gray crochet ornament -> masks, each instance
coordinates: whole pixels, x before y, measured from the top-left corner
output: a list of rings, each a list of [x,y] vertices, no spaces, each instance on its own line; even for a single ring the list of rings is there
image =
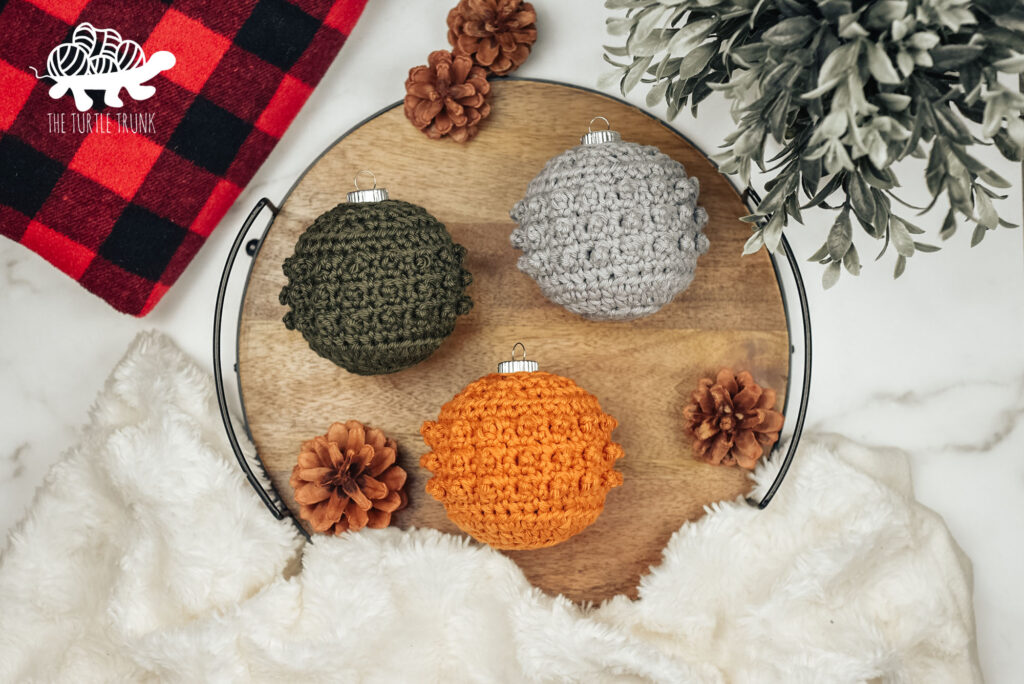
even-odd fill
[[[581,144],[551,159],[529,185],[526,194],[511,210],[511,217],[520,225],[511,233],[511,245],[523,251],[517,267],[535,280],[547,299],[591,320],[633,320],[656,312],[689,286],[695,275],[698,257],[707,251],[710,243],[702,231],[708,220],[706,211],[698,206],[699,180],[687,176],[684,166],[653,147],[623,141],[617,131],[592,130],[581,138]]]

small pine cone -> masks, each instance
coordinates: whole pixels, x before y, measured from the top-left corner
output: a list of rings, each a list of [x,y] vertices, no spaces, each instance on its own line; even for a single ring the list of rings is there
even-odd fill
[[[366,429],[358,420],[332,424],[327,433],[304,442],[290,479],[300,511],[300,517],[308,521],[315,532],[339,534],[347,530],[358,531],[364,527],[383,528],[390,524],[391,514],[407,505],[407,496],[404,490],[406,472],[396,464],[397,443],[375,428]]]
[[[429,137],[435,139],[447,136],[458,142],[466,142],[477,134],[479,125],[490,113],[489,95],[490,89],[484,69],[474,65],[472,59],[466,56],[453,56],[448,50],[440,50],[430,53],[427,65],[412,67],[405,85],[407,93],[404,102],[404,111],[408,119]]]
[[[537,37],[536,13],[531,3],[518,0],[462,0],[450,12],[447,19],[449,29],[448,38],[455,55],[467,55],[473,58],[474,62],[496,75],[505,75],[515,70],[526,60]]]
[[[692,393],[690,402],[684,409],[683,414],[687,428],[694,439],[693,450],[697,459],[716,465],[737,465],[752,470],[763,454],[764,448],[777,442],[784,420],[782,414],[774,410],[776,395],[774,390],[760,387],[746,370],[736,374],[731,369],[721,369],[714,382],[708,378],[701,379],[697,390]]]

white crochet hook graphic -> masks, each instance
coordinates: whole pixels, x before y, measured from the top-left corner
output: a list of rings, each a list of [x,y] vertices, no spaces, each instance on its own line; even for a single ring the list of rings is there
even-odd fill
[[[58,99],[71,91],[77,109],[84,112],[94,104],[87,91],[104,91],[104,105],[118,108],[124,106],[119,94],[123,88],[134,100],[141,101],[153,96],[156,88],[144,84],[162,71],[172,68],[176,62],[175,56],[167,51],[158,51],[148,59],[136,41],[122,39],[118,32],[112,29],[98,29],[86,21],[74,28],[71,42],[58,44],[48,55],[46,73],[40,75],[34,67],[30,67],[38,79],[49,78],[55,82],[48,93],[51,98]]]

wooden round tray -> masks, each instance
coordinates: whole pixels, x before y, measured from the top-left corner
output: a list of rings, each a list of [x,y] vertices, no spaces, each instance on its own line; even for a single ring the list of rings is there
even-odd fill
[[[400,527],[430,527],[462,534],[423,487],[430,474],[418,465],[426,448],[418,431],[424,420],[435,418],[442,404],[474,379],[493,371],[520,341],[543,370],[567,376],[596,395],[621,426],[613,434],[627,454],[619,463],[625,485],[610,491],[602,516],[584,532],[553,548],[507,553],[538,588],[577,600],[599,601],[620,593],[634,596],[640,576],[660,560],[661,548],[683,523],[701,516],[707,504],[747,493],[750,483],[746,471],[695,462],[682,428],[681,410],[698,381],[724,366],[750,370],[758,381],[777,390],[781,409],[788,382],[789,336],[780,287],[770,259],[764,252],[740,257],[750,229],[737,218],[749,212],[735,189],[702,154],[670,128],[632,106],[594,92],[547,82],[502,79],[493,83],[493,112],[476,139],[465,145],[428,139],[406,120],[400,105],[383,112],[346,134],[311,166],[291,191],[264,238],[252,266],[242,308],[238,342],[238,372],[249,430],[270,478],[288,508],[297,511],[288,479],[303,440],[322,433],[333,421],[355,419],[380,428],[399,441],[399,462],[409,473],[410,506],[395,517]],[[683,164],[701,183],[700,202],[711,216],[706,231],[711,243],[690,288],[655,315],[631,323],[589,322],[545,300],[534,282],[515,268],[519,252],[508,243],[514,225],[507,213],[548,159],[576,144],[592,116],[605,115],[625,140],[654,145]],[[285,329],[278,294],[285,281],[281,266],[301,233],[318,215],[343,201],[357,171],[370,168],[392,197],[423,206],[447,225],[454,239],[468,249],[466,266],[473,274],[473,312],[459,320],[455,332],[428,361],[396,374],[372,377],[354,376],[312,352],[298,332]]]

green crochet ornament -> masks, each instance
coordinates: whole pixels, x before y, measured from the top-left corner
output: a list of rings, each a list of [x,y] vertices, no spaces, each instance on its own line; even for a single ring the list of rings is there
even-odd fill
[[[283,318],[286,328],[300,331],[312,350],[354,374],[373,375],[397,372],[427,359],[453,331],[458,316],[470,312],[472,301],[465,291],[473,276],[462,266],[466,249],[453,241],[445,226],[423,208],[407,202],[388,199],[387,190],[375,187],[348,193],[348,200],[319,216],[298,239],[293,255],[282,263],[288,282],[280,292],[280,302],[290,308]]]

